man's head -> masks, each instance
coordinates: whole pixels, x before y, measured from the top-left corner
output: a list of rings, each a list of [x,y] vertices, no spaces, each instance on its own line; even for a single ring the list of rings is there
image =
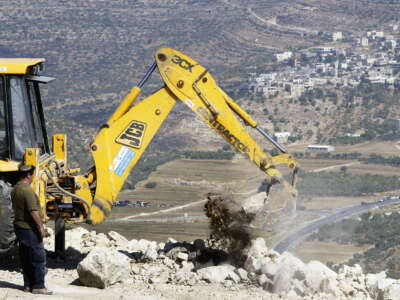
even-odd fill
[[[19,166],[18,171],[19,169],[19,176],[20,180],[23,180],[30,184],[31,183],[32,183],[34,171],[35,171],[35,167],[31,165],[27,165],[22,163]]]

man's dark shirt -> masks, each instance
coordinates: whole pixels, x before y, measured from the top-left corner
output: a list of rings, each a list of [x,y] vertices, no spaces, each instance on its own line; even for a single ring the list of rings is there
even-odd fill
[[[40,202],[38,197],[33,190],[30,185],[24,182],[19,181],[14,187],[11,193],[11,197],[14,214],[14,223],[20,227],[26,229],[33,229],[37,227],[37,226],[31,215],[31,211],[36,210],[42,215],[41,211]]]

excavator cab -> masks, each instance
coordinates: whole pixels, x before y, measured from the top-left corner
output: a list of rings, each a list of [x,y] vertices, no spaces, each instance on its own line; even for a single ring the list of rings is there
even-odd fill
[[[46,130],[40,91],[39,88],[40,83],[46,83],[51,82],[54,78],[39,76],[39,71],[43,70],[43,65],[44,59],[19,59],[11,58],[9,59],[0,59],[0,251],[3,245],[7,246],[14,237],[12,226],[12,214],[11,203],[9,197],[11,186],[17,179],[16,172],[18,169],[18,164],[24,160],[26,148],[37,148],[40,156],[49,155],[50,151]]]
[[[25,153],[25,148],[38,148],[40,151],[40,156],[50,152],[47,136],[40,92],[38,84],[50,82],[53,78],[38,76],[38,72],[43,68],[43,59],[2,59],[0,62],[0,157],[1,161],[0,168],[0,172],[6,171],[9,161],[22,161]]]

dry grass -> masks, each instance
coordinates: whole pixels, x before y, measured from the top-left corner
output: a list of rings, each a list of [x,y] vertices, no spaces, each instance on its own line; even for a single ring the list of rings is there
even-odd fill
[[[314,241],[310,242],[306,241],[299,245],[297,249],[294,254],[296,256],[306,263],[312,260],[317,260],[326,263],[329,261],[336,263],[342,263],[346,261],[352,257],[356,253],[360,253],[371,247],[369,246],[364,246],[344,245],[332,242],[324,242]]]
[[[375,153],[385,157],[390,156],[396,156],[400,155],[400,150],[396,146],[396,142],[392,141],[384,142],[378,142],[375,141],[371,142],[367,142],[354,145],[349,145],[339,146],[335,147],[334,153],[343,153],[358,152],[364,155],[369,155]]]
[[[309,172],[327,171],[328,172],[341,172],[341,167],[345,165],[346,167],[346,172],[350,174],[376,174],[390,176],[396,176],[399,172],[399,168],[394,167],[387,165],[365,164],[359,161],[355,160],[350,160],[316,159],[298,159],[301,170]]]
[[[186,222],[182,221],[178,222],[172,222],[165,218],[164,222],[145,221],[125,223],[117,222],[115,223],[107,222],[97,225],[96,230],[98,232],[102,232],[106,233],[112,230],[117,231],[128,239],[143,239],[152,240],[160,242],[165,242],[170,237],[171,237],[179,241],[187,241],[189,242],[199,238],[205,239],[209,235],[207,219],[198,220],[191,222]]]
[[[120,193],[118,200],[143,201],[152,203],[150,207],[115,207],[110,216],[104,223],[97,225],[94,229],[98,232],[118,231],[129,239],[138,239],[142,238],[160,241],[165,241],[169,236],[177,239],[190,241],[197,238],[204,238],[208,236],[208,222],[203,211],[203,204],[199,204],[167,213],[145,217],[139,217],[130,222],[122,222],[116,220],[124,217],[157,211],[179,206],[206,199],[205,195],[210,192],[220,192],[224,194],[228,194],[237,199],[244,199],[257,192],[258,188],[266,176],[244,157],[237,157],[233,161],[207,160],[181,160],[173,161],[161,166],[145,181],[138,184],[137,189],[124,191]],[[146,182],[155,182],[158,184],[153,188],[145,188]]]
[[[352,145],[335,146],[335,151],[331,151],[331,155],[337,154],[344,153],[358,152],[365,156],[369,156],[370,154],[375,153],[381,155],[385,157],[392,156],[396,156],[400,155],[400,149],[396,147],[396,142],[392,141],[384,142],[371,141],[373,142],[366,142],[358,144]],[[291,145],[287,147],[290,152],[303,152],[307,151],[307,146],[310,144],[294,144],[296,145]]]
[[[331,171],[335,171],[340,170],[340,165],[353,163],[357,161],[343,160],[322,159],[298,159],[299,162],[301,170],[309,172],[312,171],[324,168],[326,168],[334,166],[339,166],[339,167],[329,170]]]
[[[399,168],[394,167],[386,165],[364,164],[359,163],[361,164],[355,164],[347,168],[347,173],[358,174],[376,174],[388,176],[398,176],[399,174]]]
[[[300,205],[304,206],[308,210],[332,210],[342,208],[348,206],[359,204],[363,201],[367,202],[371,202],[376,200],[380,197],[374,196],[364,196],[362,197],[314,197],[309,200],[301,202]]]

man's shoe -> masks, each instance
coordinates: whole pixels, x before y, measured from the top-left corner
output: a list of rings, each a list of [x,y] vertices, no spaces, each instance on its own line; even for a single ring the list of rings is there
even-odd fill
[[[31,288],[29,287],[24,287],[23,290],[25,292],[31,292]]]
[[[32,289],[32,293],[35,294],[51,295],[53,294],[53,291],[46,289],[48,288],[43,288],[41,289]]]

